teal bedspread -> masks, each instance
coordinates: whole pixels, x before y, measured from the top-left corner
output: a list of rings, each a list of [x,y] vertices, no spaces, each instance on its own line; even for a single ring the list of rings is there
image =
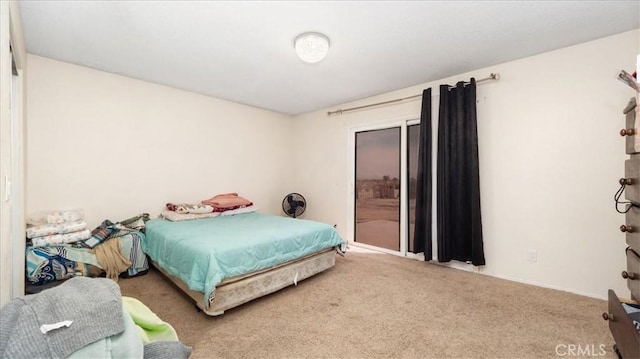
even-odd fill
[[[143,245],[144,251],[165,270],[178,277],[188,285],[191,290],[203,292],[206,308],[213,298],[216,285],[226,279],[268,268],[329,248],[345,243],[335,229],[330,225],[313,221],[254,213],[242,214],[176,222],[160,219],[149,220],[146,224],[146,238]]]

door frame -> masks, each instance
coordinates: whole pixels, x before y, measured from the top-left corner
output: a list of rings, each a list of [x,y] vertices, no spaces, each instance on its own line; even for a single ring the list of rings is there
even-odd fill
[[[11,123],[10,132],[11,140],[10,144],[11,150],[11,186],[10,190],[11,202],[11,221],[12,255],[13,282],[12,289],[12,297],[16,297],[24,295],[25,291],[24,275],[25,261],[25,248],[26,244],[25,235],[25,166],[24,162],[25,152],[25,135],[23,109],[24,109],[23,94],[23,78],[24,74],[23,69],[19,68],[16,62],[11,65],[15,65],[17,74],[12,74],[11,103]],[[12,62],[16,58],[12,56]]]
[[[407,138],[407,126],[421,123],[419,114],[415,114],[392,119],[351,126],[348,130],[348,151],[347,206],[347,243],[351,245],[371,250],[422,261],[426,260],[423,253],[411,253],[407,251],[408,223],[406,219],[407,214],[407,206],[401,204],[401,251],[394,251],[365,244],[354,241],[355,196],[355,132],[401,126],[401,132],[401,180],[401,203],[406,203],[408,196],[408,182],[406,166],[407,156],[406,146]],[[432,213],[432,247],[433,257],[430,263],[446,267],[473,272],[480,273],[480,268],[468,263],[454,261],[442,263],[437,260],[437,210],[434,205]],[[432,133],[438,134],[438,124],[437,117],[439,105],[437,100],[432,109],[436,121],[432,122]],[[436,171],[432,171],[432,184],[433,204],[437,203],[437,184]],[[437,168],[437,159],[436,150],[431,151],[433,169]],[[434,141],[437,145],[437,137]]]
[[[26,73],[26,56],[19,7],[16,1],[0,1],[0,194],[0,305],[4,304],[12,298],[24,295],[24,283],[25,271],[24,263],[25,237],[24,233],[25,205],[25,165],[26,142],[24,138],[25,132]],[[18,74],[17,78],[13,75],[12,64],[13,61]]]
[[[355,125],[348,128],[348,151],[347,208],[347,242],[351,245],[353,245],[367,249],[391,254],[399,256],[423,260],[425,255],[421,253],[417,254],[408,252],[408,212],[406,204],[408,197],[407,156],[407,126],[420,123],[420,114],[364,124]],[[395,251],[370,245],[363,243],[355,242],[355,159],[356,155],[355,142],[355,137],[356,133],[366,131],[379,130],[400,127],[400,179],[401,183],[400,190],[400,251]]]

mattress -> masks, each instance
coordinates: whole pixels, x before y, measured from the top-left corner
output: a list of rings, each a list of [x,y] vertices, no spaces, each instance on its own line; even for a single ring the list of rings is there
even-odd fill
[[[226,279],[249,274],[274,267],[345,243],[335,229],[330,225],[313,221],[254,213],[247,213],[230,216],[222,216],[189,221],[173,222],[161,219],[150,220],[146,224],[146,238],[143,244],[143,250],[155,262],[169,274],[175,276],[185,283],[190,290],[203,293],[206,307],[215,296],[215,287]]]

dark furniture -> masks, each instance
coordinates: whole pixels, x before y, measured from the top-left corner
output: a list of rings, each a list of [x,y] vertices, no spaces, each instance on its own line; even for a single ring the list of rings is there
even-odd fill
[[[640,332],[636,325],[621,303],[626,302],[632,305],[637,305],[640,298],[640,169],[640,124],[636,123],[640,116],[636,116],[638,109],[636,105],[636,99],[632,98],[623,111],[626,118],[625,128],[620,131],[620,135],[626,138],[626,153],[630,156],[625,162],[625,175],[619,181],[626,200],[631,203],[626,203],[624,208],[621,212],[625,213],[625,223],[619,228],[625,235],[628,246],[626,250],[626,270],[622,271],[621,276],[626,279],[631,299],[621,300],[613,290],[608,290],[608,312],[603,314],[603,318],[608,321],[610,330],[615,341],[614,349],[620,358],[640,358]]]

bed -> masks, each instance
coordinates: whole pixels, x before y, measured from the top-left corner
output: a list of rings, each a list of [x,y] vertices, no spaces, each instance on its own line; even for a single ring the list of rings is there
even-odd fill
[[[327,224],[307,220],[268,215],[254,212],[234,215],[175,222],[164,219],[156,219],[146,222],[146,235],[143,245],[144,252],[150,257],[152,264],[195,301],[197,306],[208,315],[214,316],[222,314],[227,310],[300,281],[332,267],[335,263],[335,254],[345,243],[334,228]]]

